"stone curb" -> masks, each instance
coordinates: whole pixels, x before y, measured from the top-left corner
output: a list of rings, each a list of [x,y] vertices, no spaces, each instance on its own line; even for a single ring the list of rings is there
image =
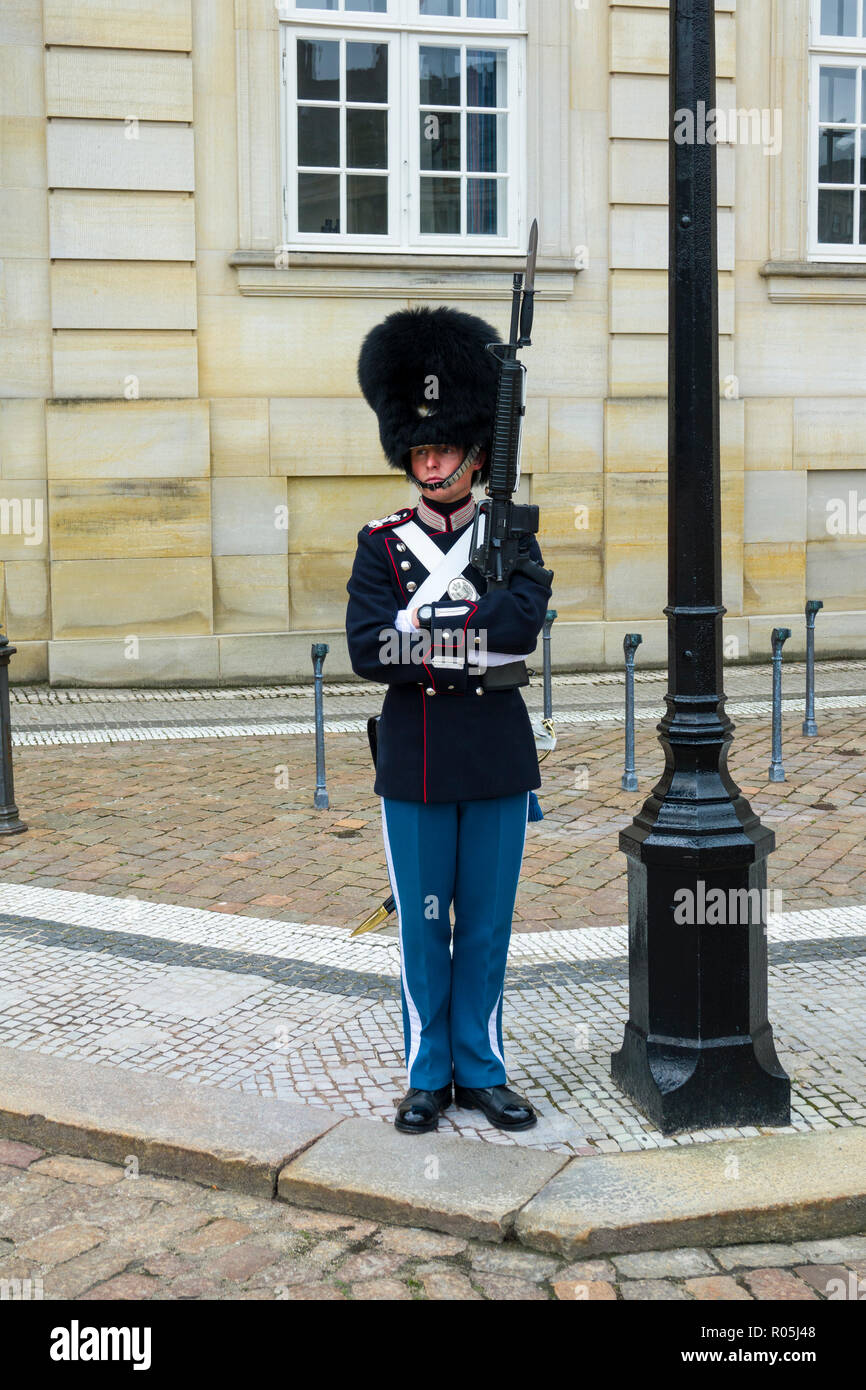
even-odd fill
[[[258,1196],[273,1197],[280,1169],[343,1118],[328,1109],[291,1104],[140,1072],[0,1046],[0,1135],[53,1151],[122,1164],[134,1156],[142,1171],[192,1180]]]
[[[855,1234],[866,1227],[866,1127],[852,1126],[817,1132],[769,1135],[599,1156],[588,1161],[574,1159],[517,1214],[516,1237],[530,1247],[567,1256],[610,1254],[681,1247],[797,1241]]]
[[[121,1164],[136,1157],[141,1170],[326,1210],[494,1241],[514,1239],[534,1249],[576,1256],[704,1245],[799,1240],[853,1234],[866,1228],[866,1126],[853,1126],[820,1133],[766,1136],[577,1159],[524,1146],[498,1145],[436,1133],[410,1137],[379,1121],[346,1117],[323,1107],[306,1106],[83,1061],[0,1047],[0,1136],[54,1151]]]

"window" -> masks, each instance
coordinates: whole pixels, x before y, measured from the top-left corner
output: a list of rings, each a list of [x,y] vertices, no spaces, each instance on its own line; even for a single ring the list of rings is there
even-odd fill
[[[284,234],[288,248],[428,251],[465,255],[468,250],[514,252],[525,240],[522,175],[525,166],[522,97],[525,38],[517,27],[519,0],[298,0],[280,6],[283,80]]]
[[[817,260],[866,259],[866,0],[812,0],[810,159],[810,256]]]

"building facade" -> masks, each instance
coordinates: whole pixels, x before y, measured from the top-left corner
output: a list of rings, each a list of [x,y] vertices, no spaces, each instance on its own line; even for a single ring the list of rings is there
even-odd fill
[[[0,13],[0,256],[0,564],[5,629],[17,648],[12,679],[70,684],[241,683],[309,678],[311,639],[330,642],[329,677],[350,673],[342,628],[356,531],[417,495],[382,460],[374,418],[360,397],[354,370],[363,334],[395,307],[449,302],[507,327],[511,284],[534,215],[540,220],[539,300],[530,369],[522,496],[541,505],[544,557],[555,572],[555,661],[561,666],[619,665],[625,632],[643,633],[642,663],[665,661],[667,380],[668,6],[652,0],[5,0]],[[828,657],[866,653],[866,22],[859,0],[717,0],[717,109],[683,121],[675,138],[718,141],[721,405],[726,653],[733,660],[766,659],[774,625],[792,627],[791,654],[804,649],[804,600],[823,599],[817,650]]]

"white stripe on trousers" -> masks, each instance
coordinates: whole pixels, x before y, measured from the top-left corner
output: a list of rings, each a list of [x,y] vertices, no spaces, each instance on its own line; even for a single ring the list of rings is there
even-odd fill
[[[420,1015],[410,992],[406,975],[402,912],[397,881],[393,863],[388,832],[384,798],[382,798],[382,815],[383,837],[390,880],[396,904],[398,917],[401,967],[401,976],[406,999],[410,1026],[410,1045],[407,1063],[407,1079],[410,1089],[412,1085],[411,1070],[420,1048],[422,1023]]]
[[[501,990],[488,1020],[488,1040],[495,1055],[507,1071],[505,1059],[499,1048],[496,1025],[497,1012],[503,991]],[[524,825],[524,833],[520,859],[522,867],[522,861],[525,850],[526,826],[528,819],[530,793],[527,793],[526,818]]]

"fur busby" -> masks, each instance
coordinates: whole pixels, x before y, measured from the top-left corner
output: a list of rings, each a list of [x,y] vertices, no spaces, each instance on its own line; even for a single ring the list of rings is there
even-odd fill
[[[468,447],[478,443],[488,454],[477,480],[486,482],[500,368],[485,345],[502,341],[494,327],[478,317],[445,306],[433,309],[422,307],[394,312],[369,332],[362,345],[358,366],[358,379],[364,396],[378,417],[381,443],[391,467],[410,471],[408,452],[415,445],[452,443]]]

